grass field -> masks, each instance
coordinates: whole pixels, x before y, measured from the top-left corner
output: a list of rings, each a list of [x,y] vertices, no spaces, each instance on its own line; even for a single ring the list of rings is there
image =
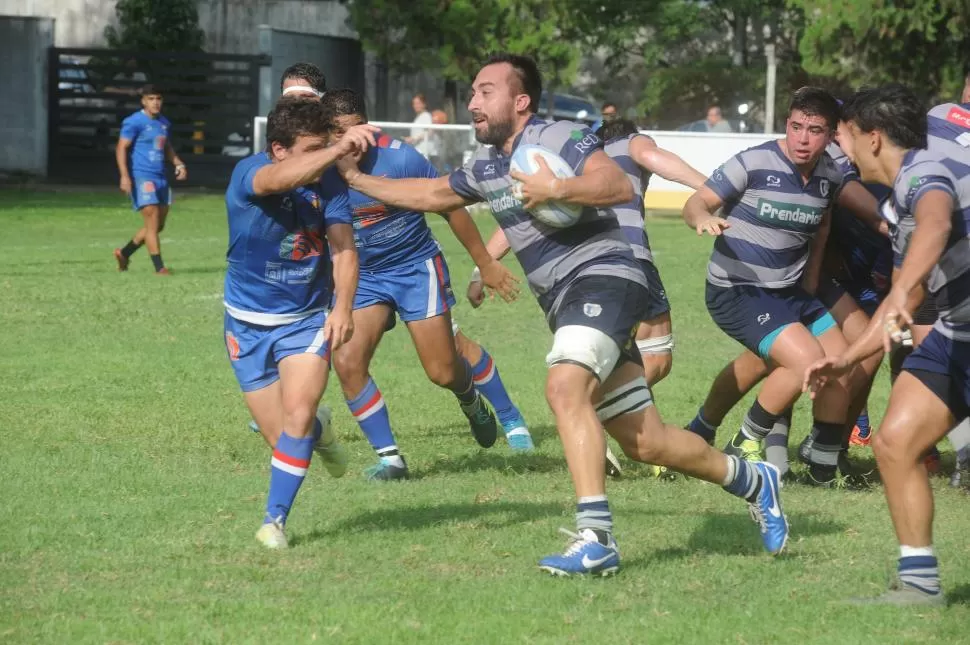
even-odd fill
[[[466,332],[487,346],[534,431],[539,450],[532,456],[512,456],[502,442],[486,452],[476,446],[451,396],[426,382],[404,330],[387,335],[373,367],[415,478],[405,483],[369,484],[358,475],[374,458],[334,387],[326,394],[339,433],[352,453],[351,473],[337,481],[314,465],[288,524],[294,549],[267,553],[252,539],[263,513],[269,454],[261,439],[246,429],[248,417],[223,348],[221,297],[227,229],[221,196],[181,196],[163,236],[164,258],[175,274],[169,279],[152,276],[146,251],[139,251],[128,274],[116,272],[110,250],[125,243],[138,223],[121,195],[0,192],[0,418],[4,442],[0,470],[6,528],[0,531],[0,642],[89,643],[329,642],[340,643],[966,643],[970,637],[970,499],[937,481],[936,542],[950,606],[940,609],[853,608],[840,600],[882,591],[897,553],[882,492],[821,491],[792,484],[783,491],[793,533],[787,554],[774,560],[765,555],[743,505],[714,486],[692,481],[658,482],[631,465],[625,478],[608,486],[625,570],[608,580],[557,580],[538,573],[536,559],[563,547],[557,527],[573,527],[573,500],[559,442],[543,397],[544,361],[551,338],[530,295],[509,306],[491,302],[476,312],[462,305],[456,313]],[[672,220],[654,220],[648,225],[674,310],[677,345],[673,374],[655,390],[661,414],[679,424],[690,420],[716,371],[740,349],[714,328],[703,305],[704,268],[710,244]],[[441,221],[433,227],[447,251],[458,293],[471,268]],[[877,420],[885,406],[887,388],[882,377],[869,405]],[[795,440],[804,436],[808,418],[803,404],[796,415]],[[727,420],[720,442],[739,421],[744,404]]]

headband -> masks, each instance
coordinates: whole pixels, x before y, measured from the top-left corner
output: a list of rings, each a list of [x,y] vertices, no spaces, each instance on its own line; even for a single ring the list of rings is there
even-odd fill
[[[319,98],[323,96],[323,92],[321,92],[311,87],[302,85],[295,86],[291,86],[287,88],[282,91],[282,95],[285,95],[289,93],[297,92],[310,93],[314,95]]]

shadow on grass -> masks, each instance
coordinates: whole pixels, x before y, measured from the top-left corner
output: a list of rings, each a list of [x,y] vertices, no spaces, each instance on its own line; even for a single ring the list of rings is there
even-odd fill
[[[473,441],[467,422],[456,418],[455,423],[423,426],[411,430],[414,437],[423,438],[443,438],[447,439],[456,438],[463,440]],[[558,433],[554,425],[528,426],[535,446],[539,448],[546,440],[558,441]],[[496,447],[505,443],[504,433],[499,425]],[[404,433],[405,441],[409,434]]]
[[[948,605],[970,605],[970,584],[963,584],[958,586],[951,591],[946,592],[947,602]]]
[[[669,560],[681,559],[698,554],[735,555],[753,556],[765,554],[762,544],[758,528],[742,508],[735,513],[705,514],[703,524],[695,530],[684,547],[664,549],[651,555],[650,559]],[[791,539],[838,533],[847,529],[844,524],[826,519],[819,519],[811,515],[799,514],[791,523]]]
[[[294,536],[293,544],[322,540],[335,533],[358,532],[419,530],[443,524],[474,523],[476,529],[487,530],[528,523],[545,516],[562,516],[564,504],[494,501],[476,503],[410,506],[384,509],[363,513],[325,529],[317,529],[306,534]]]
[[[529,454],[510,453],[508,447],[497,444],[492,449],[454,457],[441,457],[426,467],[411,472],[412,480],[442,474],[455,474],[486,471],[504,471],[518,475],[528,473],[544,473],[561,471],[566,476],[567,470],[563,458],[533,453]]]

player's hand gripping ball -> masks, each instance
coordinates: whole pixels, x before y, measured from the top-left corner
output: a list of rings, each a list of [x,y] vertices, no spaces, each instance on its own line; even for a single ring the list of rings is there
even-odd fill
[[[516,149],[511,160],[511,170],[517,173],[529,177],[551,171],[553,177],[548,178],[550,182],[555,178],[566,179],[576,176],[571,166],[559,155],[543,147],[532,144],[522,144]],[[582,214],[582,206],[561,201],[548,200],[538,204],[529,209],[529,213],[536,219],[550,227],[563,228],[573,225],[579,220]],[[522,192],[522,182],[516,181],[513,190],[513,196],[526,204],[529,196]],[[540,157],[545,163],[546,169],[537,161]]]

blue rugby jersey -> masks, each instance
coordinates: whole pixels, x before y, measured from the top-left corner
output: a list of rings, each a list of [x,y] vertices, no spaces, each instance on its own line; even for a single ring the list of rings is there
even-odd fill
[[[970,340],[970,166],[931,150],[909,150],[904,157],[902,167],[895,180],[890,200],[884,203],[881,213],[891,226],[894,251],[899,258],[905,257],[916,224],[914,214],[920,199],[928,193],[937,190],[947,193],[954,201],[951,224],[952,229],[944,251],[938,263],[932,270],[927,281],[928,290],[936,302],[940,317],[935,327],[946,336],[965,342]]]
[[[605,151],[626,173],[634,189],[634,197],[632,201],[613,207],[622,230],[630,244],[636,258],[653,262],[653,258],[645,228],[644,205],[644,193],[652,173],[638,165],[630,154],[630,144],[637,137],[650,138],[640,134],[633,134],[615,138],[605,143]]]
[[[129,153],[129,171],[132,176],[145,177],[164,177],[165,150],[171,126],[170,122],[161,115],[154,119],[147,115],[142,109],[125,118],[122,123],[120,133],[120,138],[130,140],[132,144]]]
[[[547,316],[553,315],[558,305],[557,300],[567,286],[577,278],[590,275],[607,275],[630,280],[646,287],[646,279],[617,220],[615,209],[584,207],[578,223],[566,228],[549,227],[531,216],[513,195],[513,181],[510,176],[510,157],[494,146],[482,146],[463,167],[449,175],[450,185],[456,193],[471,202],[483,201],[488,203],[495,218],[506,234],[511,248],[525,272],[529,285]],[[580,175],[589,156],[604,147],[601,141],[588,127],[567,121],[549,122],[533,116],[514,142],[512,152],[521,144],[537,144],[557,153]]]
[[[291,323],[330,307],[332,292],[332,265],[325,232],[327,226],[337,223],[351,224],[351,214],[345,185],[337,178],[329,176],[316,185],[299,188],[283,194],[256,196],[253,192],[253,178],[259,169],[272,163],[267,153],[262,152],[241,160],[235,167],[225,196],[229,229],[228,265],[224,289],[224,302],[227,312],[234,318],[257,325],[276,326]]]
[[[425,213],[390,206],[352,189],[348,193],[353,216],[354,237],[362,270],[375,271],[397,266],[407,266],[425,261],[441,252],[440,246],[433,236],[427,223]],[[393,178],[433,178],[439,175],[427,159],[411,146],[382,134],[378,139],[376,147],[369,149],[359,165],[361,170],[369,175]],[[332,181],[339,181],[336,169],[329,169],[325,176]]]
[[[771,141],[738,153],[716,170],[706,183],[724,202],[724,215],[731,226],[717,237],[708,267],[707,280],[713,285],[723,287],[750,285],[768,288],[783,288],[800,282],[810,251],[810,244],[822,221],[826,210],[830,208],[844,182],[844,173],[826,152],[820,157],[808,181],[804,183],[798,169],[783,153],[777,141]]]

